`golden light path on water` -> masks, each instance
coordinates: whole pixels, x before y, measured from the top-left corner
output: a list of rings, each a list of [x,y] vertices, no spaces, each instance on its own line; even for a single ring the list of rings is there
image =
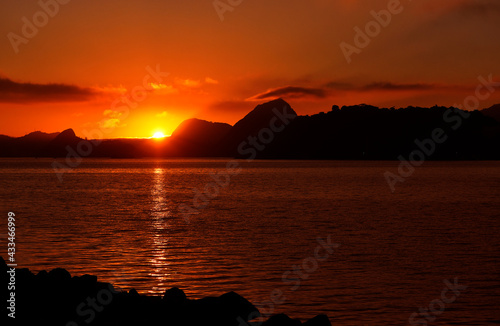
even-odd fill
[[[198,190],[202,191],[208,182],[213,182],[212,174],[226,170],[226,160],[89,160],[59,183],[50,167],[52,159],[0,161],[0,202],[20,216],[16,248],[16,254],[23,266],[35,272],[64,267],[74,276],[90,274],[125,291],[136,289],[139,293],[160,296],[173,286],[183,289],[190,300],[235,291],[264,311],[271,311],[267,303],[275,288],[283,291],[287,301],[274,307],[273,313],[285,313],[294,318],[309,319],[322,312],[331,318],[332,324],[347,325],[404,325],[412,314],[439,297],[444,286],[443,279],[452,280],[456,277],[469,287],[433,324],[446,325],[458,322],[469,325],[486,325],[498,320],[498,298],[499,198],[500,166],[498,162],[428,162],[393,195],[381,176],[389,169],[398,169],[395,162],[261,161],[241,164],[242,170],[223,191],[187,223],[179,211],[179,205],[193,205]],[[282,280],[284,273],[292,271],[314,253],[318,237],[325,239],[329,235],[341,246],[294,290],[289,279]],[[480,317],[474,308],[480,306]]]
[[[168,218],[170,214],[170,209],[168,201],[166,197],[167,192],[165,188],[165,169],[161,168],[155,168],[153,176],[154,180],[152,184],[151,193],[151,202],[152,204],[150,213],[151,219],[151,241],[152,248],[149,262],[151,266],[151,271],[148,275],[157,279],[156,285],[148,293],[156,293],[164,291],[167,285],[167,281],[171,275],[169,268],[168,253],[168,244],[169,238],[166,237],[166,231],[169,227],[169,222]]]

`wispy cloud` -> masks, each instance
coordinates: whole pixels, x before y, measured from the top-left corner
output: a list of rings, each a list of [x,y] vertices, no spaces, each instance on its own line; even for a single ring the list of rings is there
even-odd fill
[[[186,78],[187,79],[177,78],[175,79],[176,84],[182,87],[189,88],[197,88],[207,84],[212,85],[219,84],[219,81],[209,77],[205,77],[205,78],[201,80]]]
[[[179,93],[179,90],[176,88],[174,86],[160,83],[151,83],[149,84],[154,91],[160,94],[175,94]]]
[[[266,90],[268,91],[252,96],[247,100],[260,100],[277,98],[281,97],[286,98],[291,98],[295,99],[300,98],[311,98],[309,97],[318,98],[325,98],[327,95],[327,91],[322,88],[311,88],[292,86],[287,86]]]
[[[356,88],[353,84],[343,82],[333,81],[332,81],[325,84],[324,87],[331,89],[338,90],[352,90]]]
[[[309,88],[293,86],[289,86],[270,89],[266,91],[253,96],[246,100],[254,101],[272,99],[282,97],[282,98],[299,99],[310,99],[312,98],[321,99],[334,95],[333,91],[368,92],[373,91],[420,91],[440,89],[451,88],[451,86],[444,86],[432,84],[420,83],[404,83],[382,82],[372,82],[367,84],[359,85],[335,81],[331,81],[319,87]]]
[[[216,80],[209,77],[206,77],[205,79],[205,83],[210,84],[218,84],[220,83]]]
[[[20,103],[43,102],[79,102],[88,100],[99,94],[98,90],[91,88],[84,88],[73,85],[52,83],[48,84],[42,84],[23,82],[17,82],[7,78],[0,78],[0,102],[7,103]]]
[[[367,84],[360,89],[369,91],[372,90],[383,90],[400,91],[423,90],[435,89],[437,85],[430,84],[416,83],[412,83],[408,84],[404,83],[400,84],[388,82],[373,82],[375,83]]]
[[[112,129],[126,126],[126,124],[123,124],[121,120],[123,113],[118,111],[108,109],[103,112],[104,119],[99,122],[98,124],[100,128],[105,129]]]
[[[123,113],[119,111],[116,111],[108,109],[103,112],[103,115],[106,117],[118,119],[119,118],[123,115]]]
[[[362,85],[356,85],[352,84],[333,81],[326,84],[325,87],[336,90],[349,91],[356,91],[360,92],[369,91],[418,91],[450,88],[450,86],[445,85],[441,85],[426,83],[404,83],[382,82],[374,82]]]
[[[176,83],[183,86],[188,87],[197,87],[201,84],[199,80],[187,79],[182,79],[178,78],[177,80],[176,78]]]
[[[106,119],[108,120],[104,120],[99,123],[99,127],[102,129],[113,129],[119,127],[124,126],[126,125],[121,125],[121,121],[118,119]]]

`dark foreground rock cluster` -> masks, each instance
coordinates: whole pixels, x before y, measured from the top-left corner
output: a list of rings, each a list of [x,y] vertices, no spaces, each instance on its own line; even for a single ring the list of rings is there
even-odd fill
[[[2,319],[7,321],[1,325],[62,325],[66,326],[89,325],[126,325],[143,326],[151,325],[242,326],[248,325],[257,326],[324,326],[331,325],[326,315],[320,315],[304,323],[283,314],[276,315],[263,322],[249,322],[260,315],[258,309],[247,300],[233,291],[217,297],[208,297],[196,300],[188,299],[182,290],[175,288],[168,289],[162,297],[140,295],[133,289],[128,292],[117,290],[109,283],[98,282],[97,277],[92,275],[72,276],[64,269],[58,268],[49,272],[43,271],[34,274],[28,269],[13,269],[7,266],[3,258],[0,258],[0,265],[5,308]]]

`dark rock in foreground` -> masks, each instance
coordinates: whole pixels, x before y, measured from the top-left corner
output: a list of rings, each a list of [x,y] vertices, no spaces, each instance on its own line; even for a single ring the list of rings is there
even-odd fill
[[[253,325],[278,326],[298,326],[302,323],[283,314],[273,316],[263,323],[249,323],[249,319],[261,316],[257,308],[247,300],[233,291],[217,297],[209,297],[197,300],[188,299],[183,291],[177,288],[172,288],[166,291],[163,297],[155,297],[140,295],[133,289],[128,292],[120,291],[113,288],[112,284],[99,282],[96,276],[87,275],[71,277],[70,273],[64,269],[58,268],[49,272],[41,271],[35,275],[27,269],[15,269],[15,289],[8,289],[8,285],[11,281],[12,269],[7,266],[4,259],[0,257],[0,266],[4,291],[8,301],[11,296],[11,292],[15,293],[15,309],[7,312],[15,315],[15,319],[4,315],[8,325],[62,325],[66,326],[89,325],[176,325],[237,326]],[[303,324],[311,326],[326,326],[331,325],[327,317],[320,315]]]

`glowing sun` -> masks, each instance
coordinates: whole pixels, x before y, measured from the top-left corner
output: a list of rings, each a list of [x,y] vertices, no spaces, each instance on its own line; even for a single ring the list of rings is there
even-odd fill
[[[163,132],[159,131],[157,132],[155,132],[152,137],[153,138],[159,139],[160,138],[165,138],[166,136]]]

